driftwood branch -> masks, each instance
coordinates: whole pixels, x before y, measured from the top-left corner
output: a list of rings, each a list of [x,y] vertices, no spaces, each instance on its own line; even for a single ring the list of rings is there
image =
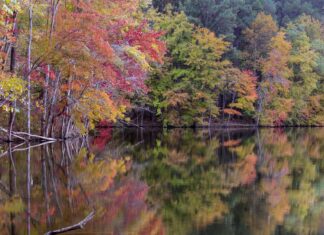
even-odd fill
[[[30,137],[36,139],[41,139],[49,141],[56,141],[56,139],[42,136],[37,135],[33,134],[29,134],[25,132],[14,132],[14,131],[10,134],[13,136],[17,138],[22,140],[26,140],[28,139],[27,137]],[[6,133],[8,133],[8,130],[2,127],[0,127],[0,131],[2,131]],[[22,137],[25,136],[26,136],[26,137]]]
[[[12,132],[16,135],[23,135],[37,139],[41,139],[49,141],[56,141],[56,140],[55,138],[51,138],[37,135],[33,134],[29,134],[25,132]]]
[[[79,229],[83,229],[86,224],[91,220],[92,220],[95,214],[95,213],[93,210],[90,214],[81,221],[78,223],[67,227],[55,230],[45,233],[45,235],[52,235],[64,233],[75,230]]]

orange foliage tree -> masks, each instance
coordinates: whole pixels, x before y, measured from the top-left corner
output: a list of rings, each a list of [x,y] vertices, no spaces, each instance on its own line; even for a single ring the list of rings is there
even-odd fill
[[[151,63],[161,63],[165,48],[164,43],[159,40],[161,33],[152,30],[140,13],[138,0],[128,1],[121,0],[115,1],[98,0],[94,1],[67,1],[64,5],[59,2],[52,3],[52,13],[48,15],[50,23],[39,28],[43,29],[35,33],[34,65],[32,74],[32,78],[39,94],[34,107],[39,110],[43,120],[43,134],[49,136],[57,135],[53,129],[60,129],[62,137],[70,137],[76,134],[83,134],[94,127],[96,123],[102,120],[116,121],[117,119],[122,118],[128,103],[125,97],[128,93],[147,91],[144,82]],[[38,105],[40,100],[42,105]]]

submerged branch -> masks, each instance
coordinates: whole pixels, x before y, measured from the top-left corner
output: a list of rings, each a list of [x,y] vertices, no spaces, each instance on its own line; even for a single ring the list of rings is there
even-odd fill
[[[14,147],[11,151],[12,153],[14,152],[25,151],[29,149],[31,149],[45,145],[54,143],[57,141],[46,141],[48,142],[44,142],[40,144],[29,146],[31,147],[21,148],[17,148],[24,145],[26,143],[22,143]],[[2,152],[4,153],[0,154],[0,158],[8,154],[9,152],[10,151],[5,151],[7,152]]]
[[[67,227],[55,230],[45,233],[45,235],[51,235],[64,233],[75,230],[79,229],[83,229],[86,224],[91,220],[92,220],[95,214],[95,213],[93,210],[90,214],[81,221],[78,223]]]

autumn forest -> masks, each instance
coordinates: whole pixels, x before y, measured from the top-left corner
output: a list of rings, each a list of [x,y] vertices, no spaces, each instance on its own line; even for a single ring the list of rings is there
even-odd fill
[[[67,138],[84,135],[98,126],[122,125],[127,126],[171,126],[182,127],[229,125],[274,126],[320,126],[324,124],[324,96],[323,92],[324,68],[324,31],[323,20],[324,2],[316,0],[301,1],[297,0],[282,1],[272,0],[257,1],[253,0],[189,0],[159,1],[125,0],[63,1],[59,0],[45,1],[22,1],[2,0],[0,12],[0,58],[1,62],[0,81],[0,133],[8,139],[45,138]]]
[[[0,0],[0,234],[9,235],[100,234],[119,235],[317,235],[324,233],[324,0]]]

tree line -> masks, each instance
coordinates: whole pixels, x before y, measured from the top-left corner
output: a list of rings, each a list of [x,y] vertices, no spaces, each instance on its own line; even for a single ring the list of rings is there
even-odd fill
[[[175,1],[153,1],[153,5],[157,8],[159,13],[154,13],[153,20],[155,28],[166,33],[162,37],[168,48],[164,65],[154,69],[148,84],[151,89],[148,101],[142,102],[156,111],[165,125],[185,126],[206,125],[236,122],[270,126],[297,125],[324,125],[324,110],[323,81],[324,75],[323,56],[324,42],[323,9],[324,5],[323,1],[283,1],[199,0],[177,0]]]
[[[143,125],[149,122],[167,126],[199,126],[234,123],[275,126],[288,125],[324,125],[323,102],[324,56],[323,1],[225,0],[179,0],[174,1],[104,0],[82,1],[67,0],[45,1],[19,1],[1,0],[0,19],[0,130],[4,139],[57,138],[69,138],[86,134],[101,123],[115,123]]]

